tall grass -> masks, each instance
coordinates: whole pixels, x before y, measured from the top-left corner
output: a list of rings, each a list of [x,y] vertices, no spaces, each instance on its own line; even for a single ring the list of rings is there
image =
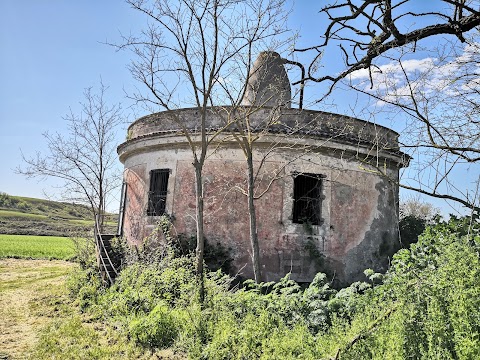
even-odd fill
[[[74,244],[71,239],[65,237],[43,236],[19,235],[8,235],[0,234],[0,258],[10,257],[17,258],[46,259],[58,259],[65,260],[71,258],[75,255],[75,249]]]

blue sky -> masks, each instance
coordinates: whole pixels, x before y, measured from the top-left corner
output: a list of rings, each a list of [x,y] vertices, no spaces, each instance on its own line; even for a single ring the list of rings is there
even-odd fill
[[[28,180],[23,176],[15,173],[14,169],[22,163],[21,153],[32,156],[38,151],[45,152],[45,142],[42,136],[43,132],[65,132],[66,125],[62,118],[72,109],[74,113],[79,113],[79,101],[83,100],[83,89],[92,86],[98,86],[100,79],[109,87],[108,95],[111,102],[122,102],[124,110],[132,104],[125,97],[125,91],[133,91],[135,84],[127,68],[130,58],[129,52],[117,52],[104,42],[118,42],[121,34],[136,33],[144,24],[144,18],[121,0],[84,0],[80,1],[60,0],[5,0],[0,2],[0,119],[0,152],[2,156],[2,175],[0,179],[0,191],[15,195],[35,197],[42,197],[57,193],[52,186],[61,184],[50,179]],[[299,27],[315,14],[300,5],[290,19],[291,23]],[[118,134],[119,144],[125,137],[125,129]],[[132,111],[127,111],[129,122],[133,120]]]
[[[121,0],[84,0],[80,1],[64,0],[1,0],[0,5],[0,150],[2,156],[2,175],[0,179],[0,191],[15,195],[38,197],[55,194],[54,186],[60,184],[51,180],[27,180],[24,176],[15,174],[14,169],[21,164],[21,151],[27,155],[34,155],[36,151],[45,151],[45,142],[41,134],[47,131],[65,132],[66,125],[62,118],[72,109],[74,113],[79,113],[79,103],[82,99],[83,89],[92,86],[98,86],[100,79],[109,87],[108,97],[112,103],[122,102],[128,121],[134,120],[130,104],[123,94],[133,90],[136,85],[126,67],[130,60],[129,52],[116,52],[114,48],[103,43],[107,41],[115,42],[120,40],[120,34],[136,33],[144,24],[144,18]],[[297,46],[312,45],[318,41],[321,20],[317,12],[320,4],[296,0],[289,21],[291,27],[299,30],[301,37]],[[346,113],[353,98],[350,94],[338,93],[333,107],[326,110]],[[339,71],[340,62],[331,57],[324,57],[325,72]],[[120,129],[118,135],[119,144],[125,137],[125,129]],[[306,95],[306,99],[316,96],[315,89],[310,89]],[[426,6],[427,2],[417,0],[416,6]],[[443,202],[434,201],[436,206],[443,207]]]
[[[0,101],[0,149],[2,156],[2,175],[0,179],[0,191],[22,196],[43,197],[43,189],[48,193],[55,192],[51,187],[52,181],[27,180],[13,171],[21,162],[20,148],[26,155],[34,155],[36,151],[44,151],[44,141],[41,134],[47,131],[64,131],[66,123],[61,119],[69,112],[69,108],[78,113],[79,103],[82,99],[83,88],[98,86],[100,79],[110,88],[108,94],[112,102],[124,102],[124,89],[131,88],[133,84],[126,66],[129,60],[128,54],[115,52],[113,48],[103,44],[107,40],[118,40],[120,31],[127,33],[139,24],[139,17],[124,2],[116,0],[88,1],[36,0],[0,1]],[[119,141],[124,138],[124,134],[119,134]]]

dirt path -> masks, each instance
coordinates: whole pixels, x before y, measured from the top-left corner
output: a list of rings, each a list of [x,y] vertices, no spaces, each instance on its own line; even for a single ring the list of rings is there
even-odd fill
[[[1,259],[0,264],[0,359],[23,359],[37,340],[38,330],[56,317],[65,316],[63,309],[66,301],[65,284],[66,275],[72,270],[75,265],[64,261],[30,260],[16,259]]]

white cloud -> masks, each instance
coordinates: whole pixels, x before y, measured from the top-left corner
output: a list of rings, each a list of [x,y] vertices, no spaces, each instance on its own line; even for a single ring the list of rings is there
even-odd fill
[[[380,77],[387,75],[399,77],[400,73],[403,78],[402,66],[407,75],[416,72],[424,72],[432,67],[436,60],[437,59],[428,57],[423,59],[414,59],[397,62],[392,62],[382,65],[377,68],[373,68],[372,73],[372,78]],[[370,75],[368,69],[362,69],[352,73],[350,76],[350,80],[360,80],[369,79]]]
[[[371,74],[367,68],[356,71],[350,75],[349,79],[354,86],[366,92],[372,93],[386,101],[407,101],[412,92],[423,97],[434,96],[457,96],[463,92],[479,87],[480,81],[480,43],[472,43],[465,46],[460,54],[456,57],[445,58],[427,57],[420,59],[393,61],[372,69]],[[385,101],[379,101],[376,105],[384,105]],[[371,79],[373,83],[373,89],[371,85]]]

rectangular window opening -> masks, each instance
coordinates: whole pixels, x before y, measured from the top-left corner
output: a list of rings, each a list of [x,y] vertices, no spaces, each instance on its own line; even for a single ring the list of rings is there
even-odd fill
[[[148,199],[147,216],[160,216],[165,213],[167,192],[168,181],[170,170],[168,169],[158,169],[150,171],[150,186],[148,194]]]
[[[318,174],[300,173],[298,174],[294,174],[294,184],[293,219],[293,223],[303,224],[320,225],[322,224],[321,210],[322,200],[322,179],[326,176]]]

